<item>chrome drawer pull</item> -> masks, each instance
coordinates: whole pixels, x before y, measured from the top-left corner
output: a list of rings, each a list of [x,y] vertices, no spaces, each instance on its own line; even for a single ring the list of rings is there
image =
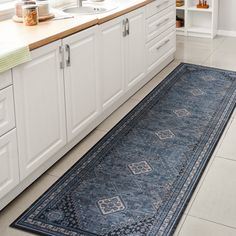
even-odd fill
[[[66,65],[67,67],[71,66],[71,58],[70,51],[70,47],[67,43],[65,47],[67,54],[68,52],[68,56],[66,61]]]
[[[170,1],[164,1],[164,2],[156,6],[156,8],[159,8],[163,5],[169,2]]]
[[[168,18],[164,20],[156,25],[156,27],[158,27],[165,23],[165,22],[169,21],[170,18]]]
[[[169,38],[168,40],[167,40],[162,44],[155,49],[158,50],[168,43],[170,40]]]
[[[64,61],[64,47],[63,46],[59,46],[60,61],[60,68],[63,69],[64,69],[65,66]]]
[[[126,18],[126,35],[129,35],[130,33],[129,24],[129,20],[130,19]]]
[[[123,19],[122,23],[123,25],[123,37],[126,37],[127,33],[126,28],[126,19]]]

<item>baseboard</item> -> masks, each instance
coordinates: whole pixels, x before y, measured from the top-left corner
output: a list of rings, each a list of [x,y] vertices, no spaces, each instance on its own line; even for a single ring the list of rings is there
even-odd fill
[[[217,33],[217,35],[225,36],[236,37],[236,31],[221,30],[218,30]]]

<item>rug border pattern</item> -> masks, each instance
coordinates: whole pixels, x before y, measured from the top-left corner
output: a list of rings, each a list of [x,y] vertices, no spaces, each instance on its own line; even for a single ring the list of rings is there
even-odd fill
[[[55,189],[60,191],[63,186],[68,184],[69,181],[72,181],[76,174],[83,171],[84,168],[87,167],[97,154],[106,150],[106,145],[112,141],[123,129],[126,126],[138,115],[143,108],[149,105],[154,97],[161,97],[168,89],[178,79],[178,75],[189,65],[193,67],[223,72],[227,74],[231,73],[236,74],[234,72],[208,67],[190,64],[188,63],[181,63],[155,88],[137,105],[114,127],[93,147],[78,161],[82,167],[78,168],[78,162],[76,163],[61,177],[24,212],[11,224],[11,227],[19,228],[42,235],[55,235],[88,236],[88,235],[97,236],[97,234],[87,232],[79,234],[74,232],[63,232],[63,234],[52,234],[45,229],[45,232],[40,231],[27,227],[27,225],[22,226],[17,222],[24,216],[30,213],[31,209],[36,209],[38,204],[49,194],[51,195]],[[236,89],[230,98],[226,96],[225,100],[228,99],[228,104],[225,108],[223,114],[221,111],[221,118],[218,117],[218,123],[211,135],[211,137],[198,159],[198,164],[196,161],[192,174],[184,183],[184,188],[181,188],[181,198],[176,198],[177,201],[170,206],[171,210],[168,211],[168,215],[162,225],[153,227],[148,236],[156,235],[161,236],[172,234],[180,218],[181,213],[186,207],[186,205],[190,198],[209,160],[211,155],[214,151],[216,145],[227,124],[235,106],[236,94]],[[70,171],[70,179],[67,178]],[[57,187],[61,185],[61,189]],[[168,223],[172,221],[171,225]],[[200,161],[204,159],[204,162]],[[176,219],[173,221],[173,217]]]

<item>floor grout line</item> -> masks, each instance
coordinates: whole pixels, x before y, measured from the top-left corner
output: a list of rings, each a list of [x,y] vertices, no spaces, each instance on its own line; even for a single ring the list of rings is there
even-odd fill
[[[220,45],[223,44],[223,43],[226,39],[226,37],[223,37],[222,41],[218,43],[219,44],[215,46],[212,50],[212,51],[209,52],[208,56],[205,57],[205,58],[197,60],[199,62],[194,61],[196,60],[193,61],[189,59],[186,60],[189,61],[191,63],[201,65],[205,65],[205,61],[206,63],[207,61],[213,54],[214,52],[215,54],[216,49],[217,51],[219,47],[220,49]],[[185,63],[185,59],[182,59],[183,62],[184,61]],[[182,60],[181,59],[177,58],[178,60]]]
[[[229,158],[218,155],[217,154],[216,158],[224,159],[230,161],[236,162],[236,160],[234,159]]]
[[[215,159],[216,158],[218,157],[217,153],[218,153],[223,142],[229,129],[230,129],[232,123],[232,119],[230,119],[222,135],[218,144],[215,149],[215,156],[214,153],[212,157],[211,157],[209,162],[199,182],[200,185],[196,187],[197,192],[195,193],[193,193],[195,197],[189,201],[192,203],[189,206],[189,210],[187,212],[188,215],[190,211],[200,191],[203,184],[204,183],[207,176]]]
[[[220,49],[220,45],[223,44],[223,43],[226,39],[226,37],[223,37],[222,43],[221,41],[215,48],[214,48],[210,54],[206,59],[206,60],[203,61],[204,65],[208,60],[218,49],[219,47]]]
[[[181,225],[177,234],[177,236],[179,236],[180,233],[183,227],[183,226],[185,223],[188,216],[188,215],[184,213],[182,216],[183,217],[184,215],[184,219]],[[181,218],[181,220],[182,220],[182,219]]]
[[[215,156],[217,156],[217,152],[218,153],[220,149],[222,144],[223,144],[223,140],[224,141],[227,134],[231,126],[233,121],[232,116],[227,123],[227,124],[223,132],[217,145],[215,149],[215,154],[216,152]]]
[[[199,193],[201,189],[203,184],[204,184],[206,178],[209,172],[209,170],[210,170],[216,156],[212,156],[212,158],[209,162],[201,178],[200,177],[199,185],[197,185],[196,190],[197,190],[195,194],[195,191],[192,196],[192,197],[194,196],[193,200],[191,197],[189,204],[190,203],[192,204],[188,205],[188,212],[187,210],[186,214],[189,215],[189,213]]]
[[[188,216],[198,219],[209,222],[219,225],[229,228],[236,230],[236,227],[230,226],[222,223],[216,222],[211,220],[196,216],[192,215],[188,215]]]

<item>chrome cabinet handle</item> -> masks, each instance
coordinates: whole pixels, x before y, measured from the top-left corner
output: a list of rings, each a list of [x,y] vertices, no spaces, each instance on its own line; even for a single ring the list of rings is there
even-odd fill
[[[165,4],[169,2],[169,0],[168,1],[164,1],[164,2],[156,6],[156,8],[158,8]]]
[[[59,54],[61,55],[60,62],[60,68],[63,69],[64,69],[64,50],[63,46],[59,46]]]
[[[129,20],[130,19],[126,18],[126,33],[128,36],[130,32],[129,25]]]
[[[65,49],[68,55],[67,57],[66,64],[67,67],[71,66],[71,58],[70,51],[70,47],[67,43],[65,46]]]
[[[123,28],[123,37],[126,37],[127,33],[126,28],[126,20],[125,18],[122,22]]]
[[[166,22],[169,21],[170,18],[166,18],[166,19],[156,25],[156,27],[158,27],[162,25]]]
[[[155,49],[158,50],[168,43],[170,40],[169,38],[168,40],[167,40],[162,44]]]

